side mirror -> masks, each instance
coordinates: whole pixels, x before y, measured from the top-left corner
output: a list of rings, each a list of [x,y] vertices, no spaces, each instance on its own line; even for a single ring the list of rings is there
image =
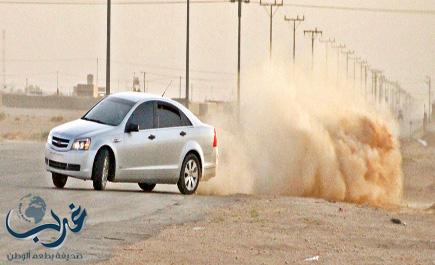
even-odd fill
[[[137,132],[139,131],[139,125],[134,123],[128,123],[126,126],[125,131],[126,133]]]

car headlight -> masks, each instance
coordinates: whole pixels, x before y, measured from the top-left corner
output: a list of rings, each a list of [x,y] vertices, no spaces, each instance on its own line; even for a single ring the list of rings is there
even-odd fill
[[[48,135],[47,139],[47,143],[50,144],[51,144],[52,140],[52,135],[51,131]]]
[[[79,139],[75,140],[72,146],[72,150],[88,150],[90,146],[91,142],[91,139],[89,138],[85,138],[83,139]]]

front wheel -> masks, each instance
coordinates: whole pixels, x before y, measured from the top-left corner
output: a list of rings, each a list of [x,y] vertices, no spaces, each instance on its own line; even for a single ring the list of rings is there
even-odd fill
[[[68,176],[52,172],[52,180],[55,187],[60,188],[64,188],[64,187],[66,184],[68,177]]]
[[[181,170],[179,179],[177,185],[179,190],[182,194],[189,195],[195,193],[198,186],[201,175],[201,170],[199,160],[196,155],[192,154],[188,154],[185,158],[183,162]]]
[[[96,155],[92,174],[93,186],[95,190],[104,190],[108,180],[110,165],[110,160],[109,153],[107,149],[102,149]]]

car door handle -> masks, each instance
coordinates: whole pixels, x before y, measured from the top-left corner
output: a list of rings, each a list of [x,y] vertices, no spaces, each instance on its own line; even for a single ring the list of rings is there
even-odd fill
[[[153,140],[156,138],[155,136],[151,134],[151,135],[148,136],[148,139]]]
[[[181,131],[180,134],[183,138],[187,133],[183,131]]]

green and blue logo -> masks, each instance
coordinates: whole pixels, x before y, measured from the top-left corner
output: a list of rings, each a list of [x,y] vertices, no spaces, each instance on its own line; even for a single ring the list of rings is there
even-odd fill
[[[24,240],[31,240],[36,244],[40,244],[45,247],[51,249],[60,249],[68,237],[68,232],[79,233],[84,227],[87,215],[86,209],[71,203],[69,206],[70,217],[66,218],[61,218],[52,210],[50,210],[51,218],[53,222],[43,222],[46,212],[47,206],[44,199],[38,195],[28,194],[20,199],[17,209],[17,215],[22,222],[17,226],[24,226],[29,228],[21,232],[20,229],[13,229],[11,223],[14,210],[10,210],[6,216],[6,229],[10,235],[17,239]],[[43,236],[46,232],[49,236]],[[56,236],[52,236],[54,232]]]

